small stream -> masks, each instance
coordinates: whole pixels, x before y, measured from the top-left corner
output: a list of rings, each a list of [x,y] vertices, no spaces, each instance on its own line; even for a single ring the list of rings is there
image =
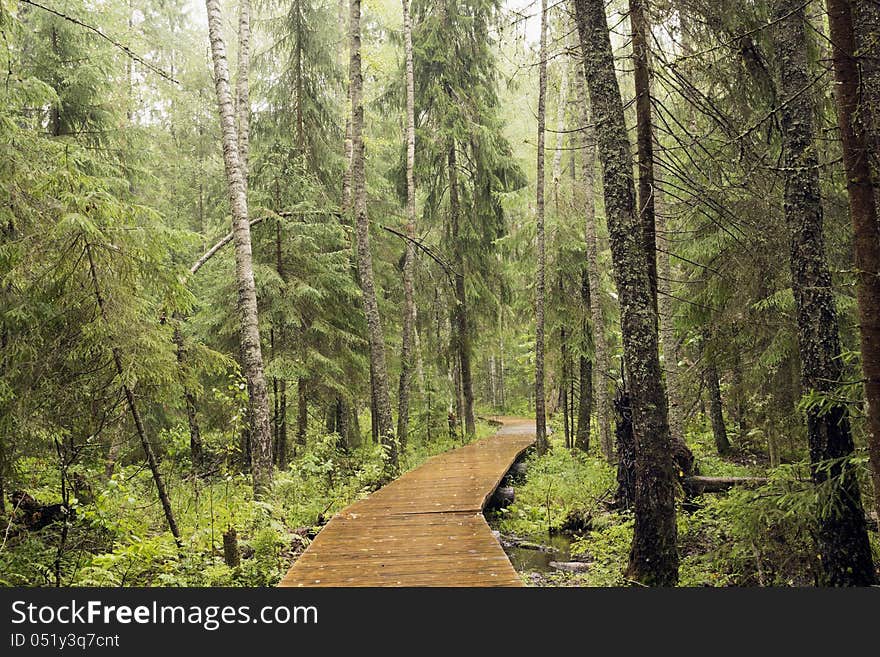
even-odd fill
[[[509,542],[503,535],[501,539],[502,546],[515,569],[519,572],[530,572],[549,573],[560,572],[551,566],[549,562],[566,562],[571,561],[571,538],[562,534],[545,534],[536,536],[523,537],[530,545],[526,547]],[[535,549],[534,545],[540,546],[544,549]]]

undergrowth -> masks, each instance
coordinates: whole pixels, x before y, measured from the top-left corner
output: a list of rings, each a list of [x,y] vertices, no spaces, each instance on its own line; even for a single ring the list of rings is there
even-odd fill
[[[63,526],[59,522],[31,532],[6,518],[0,527],[0,586],[34,586],[59,584],[68,586],[274,586],[326,518],[381,486],[384,463],[383,447],[369,443],[348,452],[337,447],[340,437],[316,432],[308,435],[307,446],[285,471],[277,472],[270,498],[255,502],[249,476],[233,472],[200,478],[189,475],[187,451],[170,436],[166,442],[170,457],[161,465],[183,540],[179,550],[167,529],[151,475],[140,462],[117,466],[112,476],[93,494],[81,493],[59,557]],[[403,469],[413,469],[431,456],[462,444],[443,432],[428,439],[414,431],[401,460]],[[35,474],[28,484],[28,493],[42,502],[53,502],[58,496],[57,474],[49,467],[27,462],[22,468]],[[222,533],[234,526],[239,539],[241,565],[233,569],[225,565],[222,554]],[[496,429],[480,421],[476,438],[491,434]],[[99,480],[99,473],[88,473],[90,480]],[[179,446],[181,453],[170,455]]]

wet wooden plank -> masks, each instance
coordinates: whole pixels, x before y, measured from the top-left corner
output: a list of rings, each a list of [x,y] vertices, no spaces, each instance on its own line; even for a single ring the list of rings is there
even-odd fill
[[[405,474],[365,499],[355,503],[335,515],[293,565],[280,583],[281,587],[324,586],[521,586],[521,581],[481,514],[486,502],[516,458],[534,442],[534,424],[524,418],[498,418],[504,425],[495,435],[433,457],[420,467]]]

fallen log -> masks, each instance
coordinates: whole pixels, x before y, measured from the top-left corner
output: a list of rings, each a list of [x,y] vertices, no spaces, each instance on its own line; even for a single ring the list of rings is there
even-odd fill
[[[697,476],[690,476],[683,479],[683,485],[688,494],[695,495],[706,493],[717,493],[726,491],[736,486],[756,487],[767,483],[767,479],[763,477],[719,477]]]
[[[591,564],[586,562],[570,561],[566,562],[550,561],[549,566],[557,570],[573,573],[581,573],[586,572],[591,569]]]

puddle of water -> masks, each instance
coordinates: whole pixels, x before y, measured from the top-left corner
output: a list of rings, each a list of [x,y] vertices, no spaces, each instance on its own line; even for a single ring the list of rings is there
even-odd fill
[[[550,566],[550,561],[571,561],[571,555],[570,550],[571,540],[568,536],[560,534],[546,535],[527,537],[529,542],[555,549],[539,550],[510,545],[502,545],[514,568],[519,572],[538,572],[543,573],[560,572]]]

